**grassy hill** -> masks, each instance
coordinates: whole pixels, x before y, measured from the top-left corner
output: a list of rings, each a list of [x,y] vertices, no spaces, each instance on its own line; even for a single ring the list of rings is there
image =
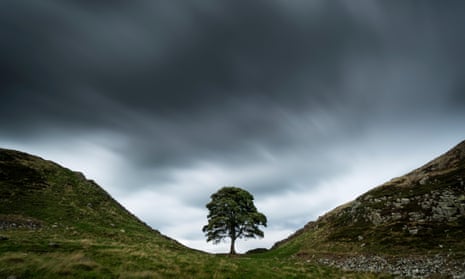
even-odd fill
[[[296,256],[304,259],[314,259],[318,262],[353,270],[381,271],[406,275],[431,276],[457,276],[465,279],[465,140],[443,155],[421,167],[403,176],[394,179],[362,195],[353,201],[329,212],[317,220],[308,224],[289,238],[276,244],[272,252],[278,255]]]
[[[62,167],[54,163],[22,152],[0,149],[0,278],[342,278],[376,278],[380,276],[361,272],[351,273],[316,263],[310,263],[296,258],[269,253],[232,257],[221,255],[213,255],[189,249],[154,230],[139,220],[109,196],[105,191],[92,181],[87,180],[84,175]]]
[[[22,152],[0,149],[0,278],[222,278],[388,278],[392,276],[416,276],[438,278],[465,278],[465,141],[443,155],[406,175],[394,179],[329,212],[315,221],[309,223],[289,238],[278,243],[269,251],[236,256],[214,255],[192,250],[165,236],[143,223],[119,204],[94,182],[86,179],[83,174],[69,170],[54,163]]]
[[[86,179],[83,174],[69,170],[49,161],[20,152],[5,150],[0,150],[0,217],[2,228],[32,229],[36,231],[50,230],[72,238],[78,237],[97,236],[115,240],[135,239],[144,240],[155,235],[162,240],[168,242],[172,245],[176,245],[175,241],[170,241],[151,229],[126,210],[94,182]]]

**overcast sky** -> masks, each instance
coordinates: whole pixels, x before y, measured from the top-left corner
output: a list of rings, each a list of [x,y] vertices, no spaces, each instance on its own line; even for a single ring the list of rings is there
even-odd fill
[[[264,240],[238,241],[238,251],[243,252],[251,248],[268,247],[333,208],[396,176],[402,175],[446,151],[465,138],[465,1],[355,0],[255,0],[165,0],[112,1],[72,0],[1,0],[0,8],[0,146],[29,152],[82,172],[100,185],[127,208],[152,227],[190,247],[213,252],[228,252],[228,244],[214,245],[207,243],[201,229],[205,223],[210,195],[223,186],[233,185],[246,189],[254,195],[256,207],[269,218]]]

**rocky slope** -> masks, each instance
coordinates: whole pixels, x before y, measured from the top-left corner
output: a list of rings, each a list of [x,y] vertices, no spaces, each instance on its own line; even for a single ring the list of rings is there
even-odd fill
[[[444,275],[465,276],[465,239],[464,235],[465,225],[465,140],[446,153],[423,166],[403,176],[394,179],[362,195],[355,200],[339,207],[310,223],[288,239],[276,244],[274,249],[306,258],[318,258],[318,261],[354,270],[373,270],[406,275],[431,276],[436,273]]]

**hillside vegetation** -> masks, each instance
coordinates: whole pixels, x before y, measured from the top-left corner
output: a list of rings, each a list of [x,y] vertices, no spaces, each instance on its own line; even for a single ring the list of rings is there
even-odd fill
[[[443,155],[406,175],[394,179],[329,212],[315,221],[309,223],[287,239],[276,244],[272,250],[235,256],[213,255],[190,249],[167,237],[143,223],[119,204],[94,182],[86,179],[83,174],[64,168],[54,163],[22,152],[0,149],[0,278],[236,278],[388,278],[395,276],[442,278],[465,278],[465,141]]]
[[[220,255],[212,255],[187,248],[154,230],[139,220],[114,200],[101,188],[95,183],[86,179],[83,174],[71,171],[54,163],[22,152],[0,149],[0,278],[209,278],[342,278],[376,278],[380,276],[369,273],[348,273],[336,268],[300,260],[296,258],[269,253],[231,257]]]
[[[353,270],[365,270],[387,272],[396,274],[420,276],[454,276],[465,279],[465,141],[443,155],[421,167],[403,176],[394,179],[360,196],[354,201],[336,208],[315,221],[308,224],[289,238],[275,245],[273,252],[280,255],[296,256],[305,259],[314,259],[318,262]]]

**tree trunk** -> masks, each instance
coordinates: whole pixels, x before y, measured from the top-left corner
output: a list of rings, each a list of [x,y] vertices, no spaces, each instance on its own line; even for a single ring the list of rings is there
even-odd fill
[[[230,254],[230,255],[234,255],[236,254],[235,247],[235,237],[232,236],[231,239]]]

